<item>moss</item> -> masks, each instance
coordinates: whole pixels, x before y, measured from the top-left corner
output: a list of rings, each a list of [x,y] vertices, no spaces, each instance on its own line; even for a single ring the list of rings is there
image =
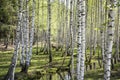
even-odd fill
[[[70,56],[66,56],[65,59],[64,63],[63,64],[64,57],[61,57],[61,51],[55,52],[57,51],[52,50],[53,58],[53,62],[51,63],[52,67],[50,69],[49,67],[48,58],[48,54],[39,53],[37,56],[35,53],[35,49],[34,49],[32,58],[30,67],[29,68],[29,73],[27,74],[19,73],[21,68],[20,67],[19,61],[18,59],[16,70],[17,75],[16,76],[17,80],[36,80],[40,79],[41,76],[44,76],[50,74],[48,73],[56,74],[56,71],[58,71],[62,72],[70,69],[66,66],[68,65],[70,58]],[[86,71],[85,74],[85,80],[103,80],[103,74],[104,72],[102,68],[100,70],[98,63],[97,56],[98,58],[97,53],[92,58],[91,63],[85,62],[85,65],[89,65],[95,63],[96,63],[96,69]],[[13,52],[14,51],[0,51],[0,80],[2,80],[2,79],[7,72],[10,64],[11,59]],[[120,63],[116,63],[118,64],[115,64],[115,68],[112,71],[111,80],[113,79],[114,80],[120,79],[120,74],[119,76],[120,70]],[[75,55],[74,61],[76,67],[76,56]],[[78,54],[76,53],[73,54],[76,55]],[[86,51],[89,52],[89,51],[90,50]],[[90,55],[88,54],[87,54],[88,56]]]

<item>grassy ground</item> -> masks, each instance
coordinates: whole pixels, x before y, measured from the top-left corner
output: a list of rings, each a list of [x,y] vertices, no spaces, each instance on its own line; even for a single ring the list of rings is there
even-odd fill
[[[64,57],[61,57],[61,52],[55,52],[53,49],[52,53],[54,53],[53,56],[53,64],[52,62],[53,68],[49,69],[48,66],[48,56],[47,54],[39,53],[38,55],[34,54],[36,53],[36,49],[34,47],[33,54],[33,55],[30,68],[29,69],[29,74],[19,73],[20,72],[19,57],[18,59],[16,71],[17,80],[42,80],[42,79],[38,79],[41,77],[41,73],[45,75],[49,73],[47,72],[51,72],[55,74],[57,69],[57,68],[61,67]],[[11,61],[11,56],[12,58],[13,51],[0,51],[0,80],[2,80],[2,79],[7,72]],[[104,73],[103,69],[97,68],[98,69],[90,70],[86,71],[85,74],[85,80],[103,80],[103,71]],[[120,80],[120,64],[118,63],[119,64],[115,64],[115,68],[112,70],[111,79],[112,80]],[[63,66],[67,66],[67,65],[69,61],[70,57],[65,57],[65,59],[66,59],[64,64],[63,65]],[[57,77],[52,80],[58,80]],[[48,79],[43,79],[45,80],[46,80]],[[23,77],[24,75],[24,79]]]

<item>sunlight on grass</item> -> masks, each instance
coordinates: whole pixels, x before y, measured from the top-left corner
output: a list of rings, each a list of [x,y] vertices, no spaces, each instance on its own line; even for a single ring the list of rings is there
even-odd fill
[[[40,74],[42,73],[42,74],[46,75],[50,72],[52,73],[56,73],[57,68],[62,68],[60,67],[67,69],[67,66],[70,60],[70,56],[61,57],[61,52],[59,51],[57,52],[53,50],[52,52],[53,56],[53,62],[51,63],[53,66],[54,67],[49,69],[49,65],[48,60],[49,62],[49,58],[48,54],[39,53],[37,56],[35,53],[35,49],[34,49],[32,58],[30,67],[29,68],[29,75],[25,75],[25,76],[24,80],[28,80],[34,77],[35,79],[35,80],[39,78],[40,78]],[[102,67],[100,70],[98,63],[98,57],[97,55],[99,54],[94,54],[96,55],[92,57],[92,59],[91,64],[96,63],[96,69],[92,69],[92,70],[85,71],[85,80],[103,80],[103,74],[104,72]],[[0,77],[3,77],[7,72],[10,64],[11,62],[11,58],[13,54],[13,51],[0,51]],[[118,80],[120,79],[120,75],[117,73],[120,73],[120,62],[119,64],[115,64],[115,67],[113,71],[112,69],[112,73],[111,80]],[[19,73],[20,71],[21,70],[20,65],[19,58],[17,62],[16,73]],[[75,58],[74,59],[74,63],[75,63],[74,65],[76,66],[76,57],[77,53],[74,53]],[[17,80],[21,80],[21,78],[20,78]],[[89,50],[86,51],[89,53]],[[20,76],[20,77],[24,76],[22,75]],[[20,74],[18,74],[18,75],[19,77]],[[65,58],[65,62],[64,60]],[[37,72],[39,73],[36,73]],[[0,79],[1,80],[1,78]]]

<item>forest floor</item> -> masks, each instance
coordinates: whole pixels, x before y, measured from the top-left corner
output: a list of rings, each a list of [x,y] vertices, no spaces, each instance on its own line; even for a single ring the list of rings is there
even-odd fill
[[[4,44],[0,44],[0,51],[9,51],[13,50],[13,45],[8,45],[7,49],[5,49],[5,45]]]
[[[42,76],[47,74],[50,73],[56,74],[56,71],[57,69],[62,67],[63,66],[64,66],[63,70],[59,71],[61,72],[66,70],[67,69],[68,69],[67,65],[69,62],[70,56],[62,57],[61,56],[61,52],[55,52],[55,50],[51,51],[54,53],[53,56],[53,60],[52,65],[53,65],[51,69],[47,66],[49,65],[48,62],[49,62],[48,57],[50,57],[46,54],[40,53],[37,55],[36,54],[36,48],[34,48],[33,51],[33,55],[30,67],[28,72],[29,72],[28,74],[20,73],[20,69],[19,60],[21,58],[18,58],[18,60],[16,70],[16,80],[48,80],[46,79],[40,79],[41,75],[42,75]],[[0,80],[2,80],[6,73],[7,73],[11,60],[12,54],[13,54],[13,50],[9,50],[5,51],[4,50],[0,51]],[[102,68],[98,68],[94,69],[85,71],[85,80],[103,80],[103,76],[104,72]],[[118,63],[114,65],[114,69],[110,72],[112,72],[111,76],[111,80],[120,80],[120,63]],[[75,57],[75,63],[76,61],[76,55]],[[55,80],[59,80],[57,79],[52,79]],[[64,58],[65,60],[63,63]]]

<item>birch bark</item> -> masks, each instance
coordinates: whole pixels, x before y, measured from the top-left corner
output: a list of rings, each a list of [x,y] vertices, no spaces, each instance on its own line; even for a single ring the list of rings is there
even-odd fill
[[[78,35],[77,48],[78,46],[77,53],[77,80],[80,80],[80,62],[82,51],[82,43],[81,36],[82,38],[81,27],[81,0],[77,0],[77,9],[78,9],[77,13],[78,19],[77,17],[78,21]]]
[[[48,49],[49,59],[49,63],[53,62],[52,61],[52,57],[51,48],[51,44],[50,40],[51,38],[51,2],[52,1],[48,0]]]
[[[8,71],[6,77],[5,75],[5,80],[14,80],[14,74],[17,62],[18,57],[18,53],[20,46],[19,47],[20,41],[20,28],[22,16],[22,0],[19,0],[19,5],[20,3],[18,11],[18,22],[16,30],[16,37],[15,42],[14,53],[13,54],[11,63]]]
[[[34,37],[34,31],[35,19],[35,0],[33,0],[32,5],[33,9],[32,14],[32,24],[30,37],[30,46],[29,59],[29,63],[30,65],[30,61],[32,56],[32,49]]]
[[[28,0],[25,0],[26,13],[25,14],[26,19],[25,32],[25,40],[26,52],[25,50],[26,58],[25,63],[24,72],[27,73],[29,64],[29,18],[28,20],[29,16],[29,11]]]
[[[110,80],[110,76],[111,66],[111,62],[112,50],[113,42],[114,28],[115,12],[116,2],[116,0],[110,0],[110,7],[108,13],[108,21],[109,19],[108,24],[108,25],[107,29],[108,27],[107,32],[107,41],[108,39],[106,46],[105,59],[105,61],[104,66],[105,64],[104,73],[104,80]]]
[[[82,3],[81,8],[81,26],[82,38],[81,36],[82,44],[82,52],[81,57],[80,60],[81,58],[80,63],[80,80],[84,80],[84,69],[85,65],[84,67],[85,55],[85,34],[86,20],[86,0],[81,0]]]

